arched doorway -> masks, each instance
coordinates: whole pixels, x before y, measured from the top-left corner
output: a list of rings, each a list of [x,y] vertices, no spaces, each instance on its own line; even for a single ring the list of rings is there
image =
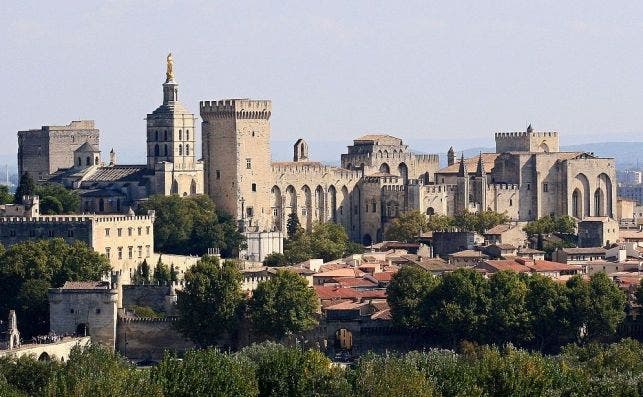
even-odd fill
[[[365,246],[369,246],[371,245],[373,241],[372,240],[372,236],[371,238],[370,234],[365,234],[362,239],[362,244]]]
[[[572,215],[577,218],[582,218],[582,196],[580,191],[578,188],[573,191],[572,198]]]
[[[431,216],[435,214],[435,211],[433,207],[428,207],[426,211],[426,215]]]
[[[282,215],[282,198],[281,191],[279,187],[275,185],[271,190],[271,207],[273,219],[273,224],[278,231],[282,229],[281,223]]]
[[[604,208],[605,200],[605,196],[603,191],[601,188],[597,188],[594,194],[594,215],[597,216],[604,216],[605,212]]]
[[[85,323],[81,323],[77,325],[76,330],[76,335],[79,336],[88,336],[89,334],[89,330],[86,324]]]
[[[330,213],[330,220],[331,220],[336,223],[337,221],[337,197],[336,199],[337,194],[336,189],[332,184],[328,189],[328,201],[329,201],[328,205]]]
[[[190,187],[190,194],[192,195],[196,195],[197,193],[197,185],[195,180],[193,179],[192,179]]]
[[[379,168],[379,172],[389,174],[390,172],[390,168],[388,164],[386,163],[382,163]]]
[[[38,358],[38,361],[51,361],[51,358],[47,352],[43,352],[43,354],[42,352]]]

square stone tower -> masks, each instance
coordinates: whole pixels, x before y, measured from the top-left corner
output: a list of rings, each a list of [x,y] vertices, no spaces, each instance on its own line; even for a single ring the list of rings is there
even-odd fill
[[[271,229],[270,185],[271,173],[270,129],[271,104],[269,100],[230,99],[217,101],[200,101],[200,114],[202,118],[202,138],[205,175],[205,191],[213,200],[216,206],[236,219],[246,231],[266,231]]]

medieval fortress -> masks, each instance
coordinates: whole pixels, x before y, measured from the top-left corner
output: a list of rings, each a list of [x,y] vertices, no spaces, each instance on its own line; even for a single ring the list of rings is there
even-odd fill
[[[419,210],[428,215],[438,214],[453,215],[464,210],[481,211],[489,209],[507,214],[515,221],[529,221],[548,215],[569,215],[579,219],[590,217],[616,217],[616,180],[614,159],[598,157],[590,153],[560,151],[558,132],[538,132],[529,127],[526,131],[495,134],[496,151],[458,160],[452,147],[447,154],[447,167],[440,167],[438,154],[415,154],[397,137],[381,134],[369,134],[356,138],[340,158],[340,166],[328,166],[309,158],[308,144],[300,138],[294,145],[292,162],[272,162],[270,145],[272,105],[270,100],[233,99],[200,102],[202,159],[197,161],[195,150],[196,118],[178,100],[178,86],[174,78],[173,60],[169,54],[162,105],[147,116],[147,162],[141,165],[119,165],[112,150],[109,162],[101,161],[98,132],[92,121],[79,121],[63,127],[47,126],[40,129],[19,132],[18,172],[29,172],[35,179],[54,181],[79,191],[82,211],[94,214],[124,213],[152,194],[209,195],[220,209],[232,215],[247,233],[282,235],[289,213],[296,213],[303,227],[310,229],[317,221],[343,224],[351,239],[367,244],[382,240],[387,227],[402,211]],[[134,244],[134,256],[138,256],[138,244]],[[111,246],[109,256],[119,249]],[[147,251],[148,242],[139,244]],[[130,244],[122,248],[129,254]]]

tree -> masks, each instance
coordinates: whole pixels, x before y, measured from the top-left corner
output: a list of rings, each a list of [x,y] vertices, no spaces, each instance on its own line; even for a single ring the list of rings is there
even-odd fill
[[[8,204],[13,203],[14,197],[11,193],[10,194],[9,187],[6,185],[0,185],[0,204]]]
[[[44,394],[53,371],[58,370],[59,364],[56,360],[44,361],[38,361],[29,356],[23,356],[19,358],[13,357],[8,357],[0,358],[0,379],[4,378],[7,384],[12,385],[15,391],[24,393],[24,396],[39,396]],[[6,396],[11,394],[3,392],[2,385],[0,388],[0,396]]]
[[[334,397],[347,397],[351,395],[349,385],[344,376],[344,372],[332,364],[329,359],[318,350],[293,348],[270,342],[265,342],[244,348],[238,355],[246,358],[254,364],[255,374],[259,388],[259,397],[303,396]]]
[[[36,185],[34,194],[39,196],[41,199],[41,212],[46,213],[42,206],[47,206],[42,201],[48,201],[53,204],[47,210],[52,214],[61,214],[78,213],[80,210],[80,196],[76,191],[67,189],[62,185],[55,183],[45,183]]]
[[[360,358],[351,376],[355,396],[372,397],[405,396],[418,396],[428,397],[440,395],[430,380],[419,371],[417,367],[403,357],[389,356],[376,356],[371,354]]]
[[[387,240],[406,242],[415,242],[422,231],[428,231],[427,220],[427,216],[417,210],[402,213],[399,217],[394,220],[386,231],[386,236]]]
[[[387,301],[390,307],[393,320],[397,325],[407,328],[415,329],[427,326],[422,315],[422,306],[426,299],[427,295],[435,289],[439,283],[439,279],[435,277],[430,273],[420,268],[412,266],[405,266],[394,274],[387,288]]]
[[[453,347],[462,339],[479,340],[481,331],[486,323],[489,310],[489,288],[488,281],[479,273],[471,269],[462,268],[444,275],[440,284],[432,292],[428,294],[425,303],[426,322],[431,325],[433,329],[445,338],[450,339]]]
[[[587,319],[587,333],[590,338],[598,338],[612,335],[616,332],[618,325],[622,322],[625,316],[626,295],[603,271],[590,276],[589,287],[590,308]]]
[[[565,286],[556,282],[549,277],[538,274],[533,274],[526,278],[528,288],[525,300],[526,307],[530,314],[530,319],[531,323],[530,328],[534,338],[537,348],[541,351],[558,345],[561,340],[571,339],[575,336],[570,327],[570,322],[567,316],[570,311],[570,302]]]
[[[523,229],[529,236],[558,233],[556,234],[572,234],[575,232],[576,224],[575,220],[571,217],[567,216],[558,217],[550,216],[545,216],[528,223]]]
[[[331,222],[325,223],[314,223],[312,233],[301,229],[290,239],[285,242],[284,253],[286,260],[289,264],[296,264],[314,258],[319,258],[325,261],[329,261],[341,258],[349,251],[356,251],[355,245],[349,243],[348,235],[342,226]]]
[[[179,315],[176,325],[178,330],[200,346],[207,346],[216,345],[218,340],[226,334],[231,335],[236,328],[243,311],[244,297],[241,287],[242,275],[235,265],[225,262],[221,265],[217,257],[204,256],[191,268],[186,271],[184,278],[186,285],[184,289],[178,292],[178,300],[177,304]]]
[[[503,344],[508,342],[517,343],[522,343],[531,339],[530,319],[530,313],[527,308],[526,303],[526,298],[528,291],[525,281],[514,271],[500,271],[492,275],[489,280],[489,309],[487,317],[486,326],[487,339],[491,342],[498,344]]]
[[[63,214],[63,206],[61,202],[56,197],[48,196],[44,196],[40,201],[40,210],[41,214],[50,215]]]
[[[235,221],[225,214],[216,211],[213,202],[208,196],[200,195],[187,197],[155,195],[140,206],[139,213],[144,214],[149,210],[155,210],[154,235],[155,245],[159,251],[167,253],[205,255],[209,248],[219,248],[224,257],[235,256],[241,249],[245,248],[245,239],[239,231]]]
[[[289,263],[288,262],[285,255],[281,253],[275,253],[277,252],[269,254],[264,258],[263,264],[264,266],[273,267],[278,267],[285,266]]]
[[[170,268],[165,264],[161,261],[161,257],[160,255],[153,273],[153,279],[156,284],[161,285],[166,285],[170,284],[173,280],[172,281],[173,276]]]
[[[292,213],[288,214],[286,228],[287,226],[287,235],[288,239],[293,239],[298,232],[300,231],[301,227],[301,225],[298,216],[296,212],[290,212]]]
[[[189,350],[181,360],[172,355],[166,355],[161,362],[152,369],[151,374],[152,383],[161,387],[164,396],[184,397],[199,396],[207,396],[252,397],[257,396],[259,392],[257,380],[254,374],[254,364],[244,356],[223,353],[215,349]]]
[[[33,196],[35,191],[35,184],[29,173],[25,172],[21,176],[18,186],[15,192],[14,201],[16,203],[22,203],[23,196]]]
[[[456,215],[453,221],[453,225],[464,231],[474,231],[480,234],[484,234],[489,229],[498,225],[506,223],[510,221],[510,219],[506,214],[502,214],[489,210],[475,213],[465,210],[464,211]]]
[[[150,267],[145,258],[137,267],[132,277],[132,283],[137,285],[150,284]]]
[[[93,346],[82,349],[78,348],[73,349],[68,360],[53,373],[47,387],[46,396],[89,396],[132,397],[136,396],[147,397],[162,397],[161,389],[150,381],[148,371],[138,369],[116,354],[97,346]]]
[[[61,238],[45,240],[30,241],[13,245],[5,251],[0,251],[0,316],[4,318],[10,309],[16,309],[18,319],[29,319],[21,323],[21,332],[25,337],[48,332],[49,328],[49,308],[47,295],[48,289],[60,287],[67,281],[92,281],[101,280],[110,269],[109,262],[105,256],[97,253],[90,247],[81,242],[67,243]]]
[[[319,306],[318,299],[313,289],[309,287],[306,279],[291,271],[279,270],[275,276],[268,280],[260,282],[250,301],[250,315],[254,329],[260,334],[273,337],[278,339],[288,334],[293,334],[312,329],[317,323],[316,313]]]

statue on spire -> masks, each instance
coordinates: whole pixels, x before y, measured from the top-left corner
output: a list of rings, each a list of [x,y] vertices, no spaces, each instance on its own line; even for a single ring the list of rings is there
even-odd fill
[[[170,52],[167,56],[167,65],[166,78],[166,82],[169,82],[174,80],[173,61],[172,53]]]

